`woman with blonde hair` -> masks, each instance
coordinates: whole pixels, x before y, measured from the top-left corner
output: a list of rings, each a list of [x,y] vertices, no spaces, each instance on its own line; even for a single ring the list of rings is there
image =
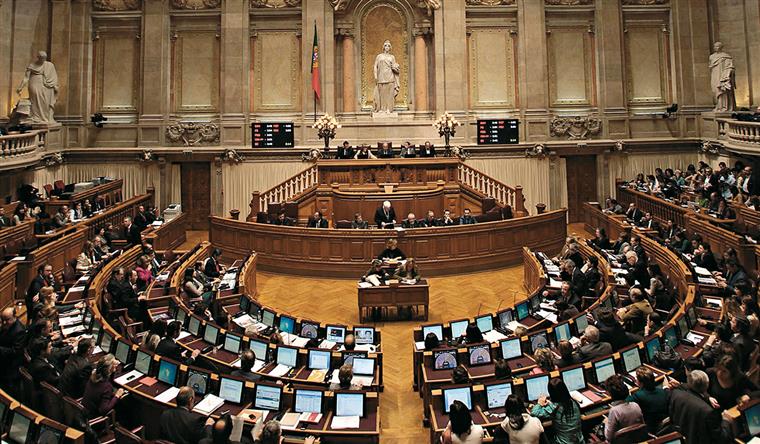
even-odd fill
[[[112,382],[114,373],[117,368],[119,363],[112,354],[107,354],[99,360],[96,367],[86,385],[82,403],[90,418],[106,415],[114,408],[119,399],[123,397],[126,392],[122,389],[114,390]]]
[[[58,311],[56,307],[57,297],[53,287],[47,286],[41,288],[39,292],[39,302],[33,307],[32,319],[47,319],[54,323],[58,321]]]
[[[78,255],[76,263],[76,271],[79,273],[86,273],[90,271],[94,266],[96,262],[95,259],[95,254],[94,247],[93,243],[89,241],[85,241],[83,247],[82,252]]]
[[[536,374],[547,373],[556,370],[556,366],[554,356],[552,352],[549,348],[538,348],[535,352],[533,358],[538,366],[532,370],[531,374]]]

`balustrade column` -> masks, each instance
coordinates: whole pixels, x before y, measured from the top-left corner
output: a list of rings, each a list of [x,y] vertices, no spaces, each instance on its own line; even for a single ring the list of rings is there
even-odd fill
[[[356,112],[356,102],[355,65],[354,42],[353,28],[340,28],[337,33],[342,37],[343,67],[343,88],[342,92],[343,96],[343,113],[352,113]]]

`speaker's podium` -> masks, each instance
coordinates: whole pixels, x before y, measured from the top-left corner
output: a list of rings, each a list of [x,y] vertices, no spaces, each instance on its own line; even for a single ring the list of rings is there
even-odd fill
[[[429,299],[429,285],[424,279],[412,284],[407,284],[394,280],[386,281],[386,285],[374,286],[358,283],[358,302],[360,323],[369,320],[398,320],[402,318],[402,311],[409,310],[410,314],[415,313],[417,318],[421,318],[426,321],[428,320]]]

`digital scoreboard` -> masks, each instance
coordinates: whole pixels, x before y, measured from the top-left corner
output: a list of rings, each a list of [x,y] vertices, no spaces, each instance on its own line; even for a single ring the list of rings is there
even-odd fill
[[[252,148],[290,148],[294,147],[294,124],[291,122],[256,122],[251,124],[252,132]]]
[[[519,121],[516,119],[494,119],[490,120],[478,120],[477,141],[478,145],[513,144],[519,143]]]

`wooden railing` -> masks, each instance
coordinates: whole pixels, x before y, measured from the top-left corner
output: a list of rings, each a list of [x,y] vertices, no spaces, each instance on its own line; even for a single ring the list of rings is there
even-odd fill
[[[25,133],[0,136],[0,159],[5,160],[35,151],[38,148],[44,147],[47,132],[43,130],[36,130]]]
[[[730,119],[718,119],[718,126],[719,134],[722,139],[727,140],[730,144],[760,150],[760,122],[749,122]]]
[[[500,205],[504,206],[509,205],[514,211],[516,217],[522,217],[527,215],[524,204],[522,187],[518,185],[514,188],[502,183],[479,171],[461,162],[458,167],[458,179],[461,185],[465,185],[487,196],[494,198]]]
[[[249,215],[249,221],[252,215],[254,220],[256,215],[259,211],[267,211],[267,207],[271,203],[286,202],[290,200],[294,197],[312,187],[317,185],[317,167],[314,165],[280,184],[262,193],[254,192],[251,207],[251,215]],[[258,202],[258,208],[255,208],[255,202]]]

